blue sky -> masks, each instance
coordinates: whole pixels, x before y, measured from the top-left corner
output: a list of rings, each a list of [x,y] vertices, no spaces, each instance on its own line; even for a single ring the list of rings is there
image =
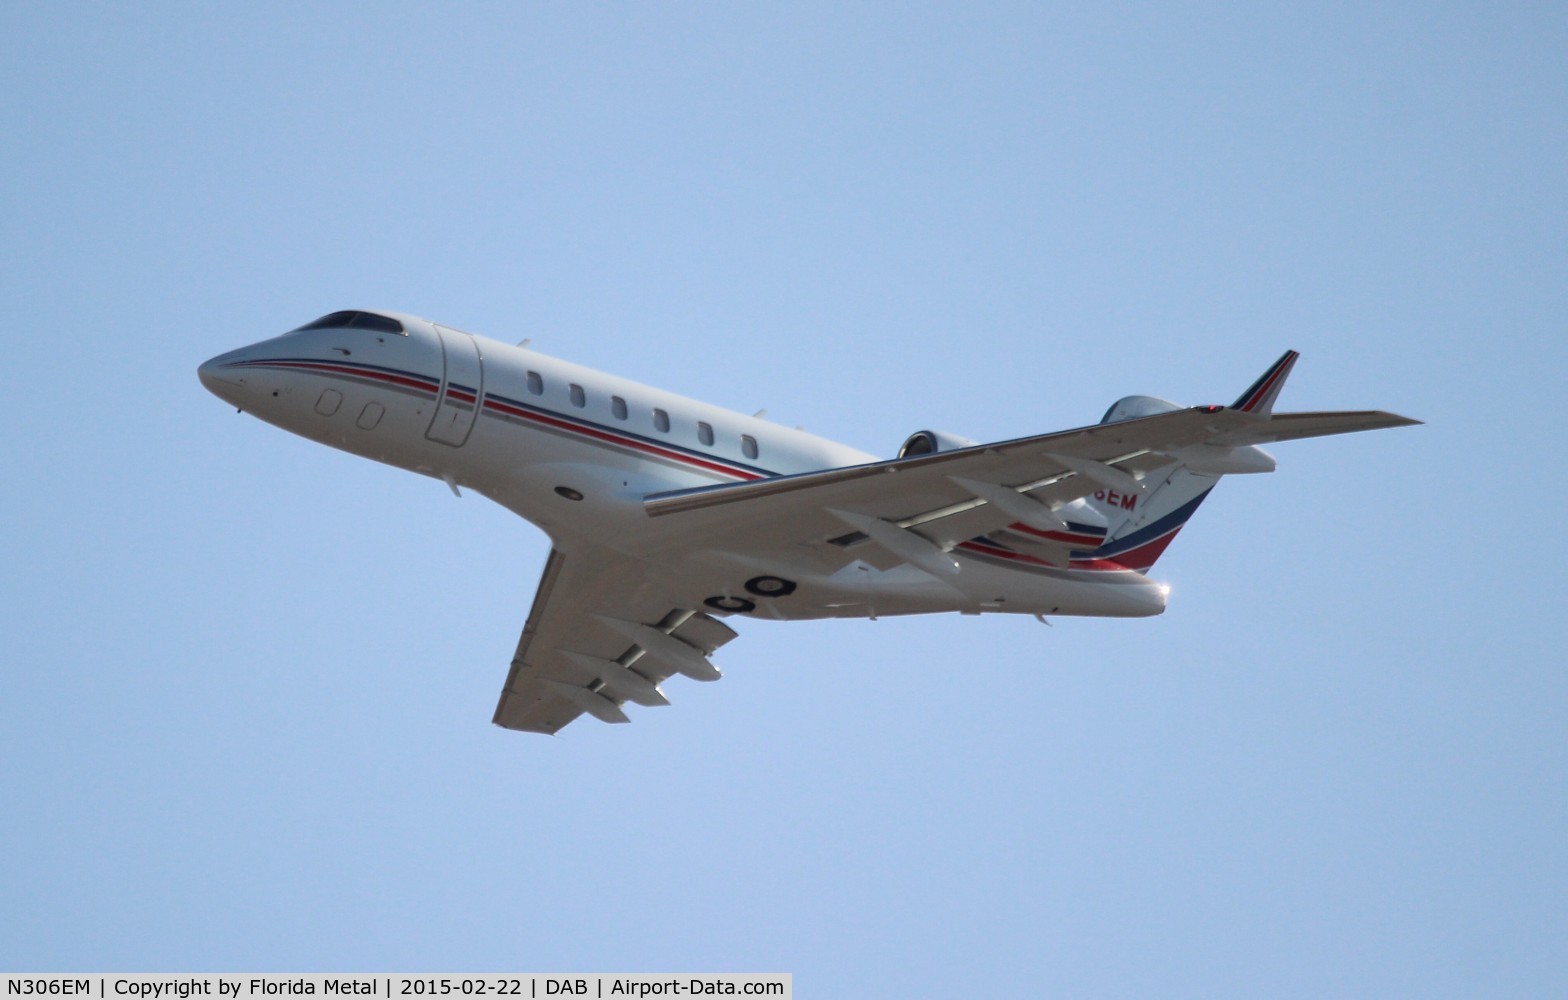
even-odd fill
[[[6,7],[0,170],[12,391],[6,395],[0,727],[0,966],[11,970],[790,970],[802,996],[1523,996],[1560,992],[1568,981],[1568,713],[1559,630],[1563,403],[1568,275],[1568,14],[1543,4],[1187,6],[60,4]],[[1145,622],[939,618],[743,627],[718,685],[670,682],[673,705],[616,728],[579,721],[554,740],[499,731],[488,721],[548,547],[541,532],[477,498],[294,438],[229,410],[197,384],[196,363],[340,307],[399,308],[833,437],[884,455],[922,426],[987,440],[1086,424],[1124,393],[1227,402],[1288,346],[1304,352],[1280,408],[1387,407],[1427,426],[1277,447],[1279,473],[1225,482],[1157,568],[1174,589],[1168,614]]]

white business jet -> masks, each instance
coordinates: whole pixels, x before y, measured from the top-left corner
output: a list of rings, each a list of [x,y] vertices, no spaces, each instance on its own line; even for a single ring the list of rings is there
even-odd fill
[[[1381,410],[1274,414],[1271,409],[1298,355],[1288,351],[1230,406],[1185,407],[1146,395],[1122,398],[1095,426],[986,444],[931,430],[917,431],[889,461],[821,438],[400,313],[344,310],[200,365],[199,377],[210,391],[241,410],[307,438],[476,491],[541,527],[554,543],[493,718],[505,728],[553,734],[584,712],[606,722],[627,722],[624,705],[666,706],[661,683],[675,674],[706,682],[720,676],[709,655],[736,635],[724,620],[736,616],[791,620],[950,612],[1130,617],[1161,614],[1168,590],[1144,575],[1223,474],[1270,472],[1276,464],[1259,444],[1419,423]]]

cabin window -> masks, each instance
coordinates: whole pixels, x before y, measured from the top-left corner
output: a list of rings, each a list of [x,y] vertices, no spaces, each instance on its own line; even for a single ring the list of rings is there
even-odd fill
[[[758,444],[755,438],[749,435],[742,435],[741,439],[743,455],[750,459],[757,459],[759,452]]]
[[[573,406],[580,408],[586,406],[586,396],[583,387],[577,384],[570,384],[569,389],[569,397]]]
[[[544,390],[542,375],[536,371],[528,371],[526,377],[526,383],[529,392],[534,395],[542,395]]]
[[[661,432],[668,432],[671,426],[669,415],[665,410],[656,408],[653,412],[654,425],[657,430]]]
[[[698,422],[697,426],[698,432],[698,436],[700,443],[706,446],[710,446],[714,444],[714,434],[712,426],[706,422]]]
[[[613,416],[619,420],[626,420],[628,416],[628,409],[626,401],[622,397],[616,396],[612,396],[611,405]]]

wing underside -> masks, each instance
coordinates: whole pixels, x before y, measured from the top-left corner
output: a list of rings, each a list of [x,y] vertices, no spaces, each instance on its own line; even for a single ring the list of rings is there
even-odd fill
[[[672,605],[671,588],[649,574],[644,564],[582,545],[569,552],[552,549],[492,721],[503,728],[553,734],[585,712],[605,722],[629,722],[621,706],[627,701],[650,706],[669,704],[658,685],[677,672],[705,682],[720,677],[708,655],[736,636],[732,629],[711,616]]]

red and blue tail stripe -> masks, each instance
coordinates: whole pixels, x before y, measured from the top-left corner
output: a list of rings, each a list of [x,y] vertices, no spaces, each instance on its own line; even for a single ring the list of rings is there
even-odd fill
[[[1076,569],[1103,570],[1133,570],[1143,572],[1151,568],[1213,489],[1210,487],[1177,508],[1139,529],[1105,544],[1091,552],[1075,554],[1071,566]]]
[[[1292,367],[1299,357],[1299,353],[1293,350],[1289,350],[1243,393],[1232,406],[1232,409],[1264,415],[1270,414],[1274,403],[1277,398]]]

